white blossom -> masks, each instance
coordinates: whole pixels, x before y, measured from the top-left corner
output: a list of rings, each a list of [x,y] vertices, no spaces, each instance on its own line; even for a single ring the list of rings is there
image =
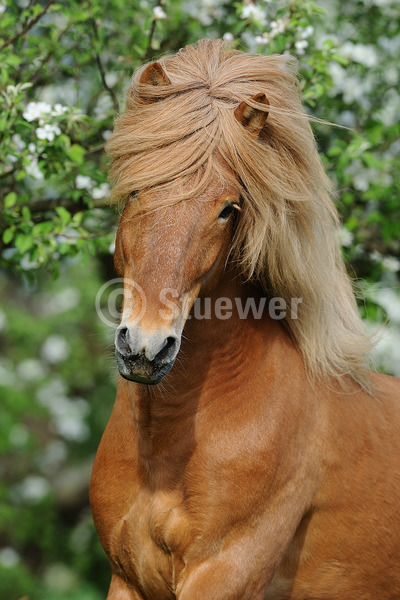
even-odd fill
[[[375,262],[380,263],[382,260],[382,255],[379,251],[375,250],[369,254],[369,255],[372,262]]]
[[[52,334],[47,338],[42,346],[41,351],[41,355],[43,359],[50,363],[55,364],[63,361],[69,356],[70,350],[69,344],[67,342],[64,337],[56,334]]]
[[[17,367],[17,372],[20,379],[27,381],[36,381],[42,379],[46,374],[46,369],[43,363],[37,359],[33,358],[29,358],[31,359],[26,359],[19,363]]]
[[[314,34],[314,30],[313,26],[310,25],[301,31],[301,34],[300,34],[303,39],[305,39],[309,37]]]
[[[50,490],[50,486],[48,481],[44,477],[33,475],[29,475],[22,483],[18,485],[16,489],[17,495],[30,504],[35,504],[39,502],[48,494]]]
[[[66,386],[64,382],[61,378],[57,377],[51,380],[40,387],[36,393],[37,399],[41,405],[45,406],[52,410],[52,404],[54,400],[60,397],[64,397],[67,393]]]
[[[39,261],[35,259],[36,260],[31,260],[28,253],[26,253],[21,260],[20,264],[23,270],[26,271],[32,270],[38,268],[39,264]]]
[[[343,56],[348,58],[353,61],[364,65],[365,66],[370,68],[376,66],[378,59],[377,53],[375,49],[372,45],[362,44],[355,44],[351,41],[347,41],[340,47],[340,52]]]
[[[6,6],[2,4],[0,4],[0,14],[3,14],[6,9]]]
[[[368,109],[370,105],[369,95],[375,84],[373,77],[365,77],[362,79],[349,75],[346,69],[334,62],[329,63],[329,69],[333,82],[333,88],[329,95],[333,96],[339,93],[342,93],[346,104],[350,104],[355,101],[359,103],[363,108]]]
[[[398,84],[399,80],[399,73],[397,68],[393,65],[393,66],[387,68],[383,70],[382,75],[384,79],[389,85],[394,87]]]
[[[356,124],[356,116],[353,111],[349,110],[345,110],[340,114],[339,118],[339,122],[340,124],[350,128],[354,128]]]
[[[60,414],[54,416],[53,425],[57,433],[67,440],[76,441],[82,441],[88,438],[89,432],[88,425],[82,420],[90,411],[89,407],[86,401],[82,399],[76,399],[72,401],[66,399],[65,405],[61,407],[59,402]]]
[[[228,42],[232,42],[234,39],[233,33],[227,32],[223,35],[223,39]]]
[[[271,37],[276,37],[279,33],[284,33],[285,29],[286,23],[287,22],[282,19],[277,19],[276,21],[272,21],[270,25],[271,29],[270,33]]]
[[[400,325],[392,324],[388,326],[381,326],[379,333],[379,340],[373,351],[374,362],[383,366],[395,376],[400,377],[400,346],[399,342],[400,332]],[[397,298],[397,307],[398,309],[400,304]]]
[[[56,125],[47,123],[43,125],[43,126],[36,129],[36,135],[39,139],[44,140],[46,139],[51,142],[53,141],[56,135],[60,135],[62,133],[61,132],[60,128]]]
[[[100,199],[108,196],[110,191],[110,187],[108,183],[103,183],[98,187],[92,189],[92,195],[93,199]]]
[[[167,14],[164,11],[161,6],[157,6],[153,8],[153,18],[156,20],[162,20],[167,18]]]
[[[63,114],[68,111],[68,107],[63,105],[59,103],[56,103],[53,108],[52,112],[50,113],[54,116],[58,116]]]
[[[29,102],[24,112],[23,111],[23,116],[26,120],[30,122],[34,120],[42,118],[44,116],[52,113],[52,109],[51,105],[46,102]]]
[[[38,161],[37,157],[31,156],[29,156],[28,159],[30,162],[25,167],[25,169],[26,173],[34,179],[39,180],[43,179],[44,176],[40,168],[39,169]]]
[[[385,160],[391,160],[399,155],[400,155],[400,138],[399,138],[389,146],[389,148],[382,155]]]
[[[392,272],[396,272],[400,270],[400,261],[396,258],[392,256],[387,256],[383,258],[382,263],[383,267]]]
[[[39,403],[48,408],[52,418],[51,421],[52,429],[58,434],[68,440],[81,441],[87,438],[89,434],[89,430],[84,418],[90,413],[90,406],[83,398],[75,398],[71,399],[67,397],[67,391],[64,382],[60,379],[54,379],[39,388],[36,394]]]
[[[115,86],[118,83],[119,79],[119,74],[115,72],[109,72],[105,74],[105,80],[108,87],[111,88]]]
[[[366,175],[368,170],[364,170],[364,171],[360,173],[353,176],[353,184],[354,188],[362,192],[366,192],[369,188],[370,184],[369,180]]]
[[[26,145],[26,144],[22,139],[20,134],[14,134],[11,138],[15,148],[18,152],[22,152],[25,149]]]
[[[37,298],[37,302],[35,302],[35,311],[43,315],[55,315],[73,309],[79,304],[81,297],[81,293],[77,288],[71,287],[67,287],[56,293],[48,294],[40,294]]]
[[[305,40],[299,40],[295,42],[295,47],[297,51],[297,54],[301,55],[305,54],[305,48],[309,47],[308,46],[308,42]]]
[[[0,550],[0,563],[3,567],[8,568],[14,568],[20,561],[20,556],[17,551],[10,547],[5,547]],[[4,11],[0,11],[0,13]]]
[[[89,190],[93,188],[94,183],[92,179],[88,176],[81,175],[77,175],[75,180],[75,184],[77,189],[87,189]]]
[[[248,3],[250,4],[244,5],[240,16],[244,19],[248,19],[266,24],[265,14],[263,9],[259,6],[252,3]]]
[[[394,89],[389,89],[386,93],[381,100],[382,103],[381,108],[376,114],[377,118],[383,122],[388,127],[398,123],[399,119],[400,109],[400,98],[398,92]]]
[[[386,288],[382,288],[373,290],[371,296],[374,301],[384,308],[386,312],[388,317],[391,321],[395,323],[400,324],[400,297],[398,293],[394,289]],[[398,350],[400,353],[400,345],[398,345]]]
[[[204,26],[207,27],[212,26],[215,21],[223,20],[226,15],[226,8],[225,3],[220,0],[203,0],[201,3],[196,0],[184,0],[182,4],[183,12],[193,17]]]
[[[67,446],[64,441],[60,440],[51,440],[47,445],[42,454],[37,462],[42,472],[48,475],[54,474],[60,467],[65,461],[68,455],[68,450]]]
[[[256,36],[255,39],[256,43],[260,45],[264,45],[269,43],[269,34],[267,33],[265,33],[261,36]]]
[[[353,233],[349,231],[344,227],[342,227],[338,232],[338,239],[341,245],[341,246],[346,247],[350,246],[352,244],[354,237]]]

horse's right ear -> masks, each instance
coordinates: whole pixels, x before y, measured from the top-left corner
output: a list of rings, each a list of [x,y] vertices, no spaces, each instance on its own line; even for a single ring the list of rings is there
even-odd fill
[[[265,124],[269,113],[265,110],[255,108],[243,100],[236,109],[234,113],[235,117],[254,137],[258,137]],[[260,93],[252,97],[251,100],[265,106],[269,106],[269,102],[264,93]]]
[[[157,86],[161,86],[170,85],[171,83],[163,68],[159,62],[153,62],[147,66],[141,75],[139,81],[140,84],[143,84]]]

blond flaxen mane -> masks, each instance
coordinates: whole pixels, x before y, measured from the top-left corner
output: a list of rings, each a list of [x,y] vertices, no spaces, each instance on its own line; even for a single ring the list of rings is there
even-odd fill
[[[322,167],[308,118],[301,105],[295,59],[280,55],[261,56],[228,49],[222,41],[203,40],[159,61],[171,83],[159,86],[139,83],[144,66],[134,74],[127,98],[126,112],[116,119],[114,132],[108,140],[107,150],[111,159],[111,175],[114,201],[125,201],[131,193],[152,187],[173,189],[175,193],[164,194],[168,202],[188,199],[205,190],[215,176],[239,186],[243,204],[232,247],[232,256],[240,265],[244,276],[258,282],[270,296],[283,297],[289,305],[291,298],[302,298],[297,319],[286,319],[286,326],[303,356],[310,374],[337,377],[348,375],[368,390],[366,357],[371,345],[358,314],[352,288],[344,267],[337,238],[338,216],[330,197],[331,185]],[[252,136],[234,116],[234,109],[243,101],[251,103],[251,98],[263,92],[269,100],[267,121],[259,137]],[[220,155],[238,177],[233,180],[217,159]]]

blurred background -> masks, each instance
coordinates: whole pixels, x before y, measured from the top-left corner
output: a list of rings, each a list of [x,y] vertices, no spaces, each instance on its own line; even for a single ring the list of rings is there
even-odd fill
[[[94,302],[103,283],[115,277],[111,261],[118,213],[106,204],[109,191],[104,143],[113,126],[114,116],[124,108],[124,95],[133,70],[142,63],[205,37],[222,37],[243,49],[267,54],[288,52],[298,57],[305,107],[313,115],[344,128],[313,124],[322,158],[338,190],[336,201],[342,217],[340,240],[349,271],[363,295],[359,308],[371,330],[380,325],[380,340],[373,356],[378,369],[400,376],[400,96],[399,92],[400,6],[397,0],[240,1],[196,0],[72,0],[66,1],[0,0],[0,553],[0,600],[104,600],[111,573],[93,527],[88,501],[88,484],[94,455],[114,401],[116,374],[113,357],[113,328],[98,317]],[[100,297],[100,306],[106,309],[107,297]]]

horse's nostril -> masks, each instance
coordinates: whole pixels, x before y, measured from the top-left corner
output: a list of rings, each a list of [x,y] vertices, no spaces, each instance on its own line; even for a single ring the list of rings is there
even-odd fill
[[[162,348],[157,354],[155,357],[156,360],[161,361],[165,361],[170,359],[174,353],[176,346],[176,341],[177,341],[175,337],[171,336],[167,337]]]
[[[167,337],[165,346],[164,347],[164,348],[168,348],[172,347],[175,343],[175,341],[176,341],[174,337],[170,336],[171,337]]]
[[[121,354],[127,356],[131,354],[132,352],[129,342],[128,332],[128,328],[121,328],[117,333],[115,342],[116,348]]]

